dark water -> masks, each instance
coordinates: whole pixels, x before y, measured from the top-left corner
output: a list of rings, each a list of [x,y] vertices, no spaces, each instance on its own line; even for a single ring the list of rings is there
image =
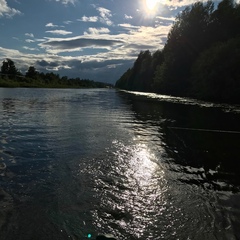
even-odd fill
[[[129,93],[112,90],[95,90],[0,89],[0,239],[8,240],[49,239],[94,239],[98,233],[111,233],[121,239],[240,239],[240,107],[223,106],[186,99],[146,94]]]

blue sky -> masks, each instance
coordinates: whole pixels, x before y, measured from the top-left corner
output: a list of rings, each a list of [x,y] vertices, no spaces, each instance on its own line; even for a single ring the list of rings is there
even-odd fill
[[[114,83],[133,63],[141,50],[149,50],[152,52],[163,47],[176,15],[188,5],[197,1],[191,0],[149,0],[0,0],[0,29],[1,33],[0,44],[0,60],[2,61],[6,58],[12,59],[15,63],[16,67],[24,73],[32,64],[40,72],[52,71],[62,76],[86,78],[98,81]]]

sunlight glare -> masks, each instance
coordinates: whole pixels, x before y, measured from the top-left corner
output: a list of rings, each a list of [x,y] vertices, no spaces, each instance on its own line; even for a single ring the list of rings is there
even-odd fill
[[[153,11],[155,9],[157,2],[157,0],[146,0],[146,5],[149,11]]]

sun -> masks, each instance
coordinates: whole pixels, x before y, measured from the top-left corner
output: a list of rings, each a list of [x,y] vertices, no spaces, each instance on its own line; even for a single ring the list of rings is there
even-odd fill
[[[145,0],[147,9],[149,11],[154,11],[158,0]]]

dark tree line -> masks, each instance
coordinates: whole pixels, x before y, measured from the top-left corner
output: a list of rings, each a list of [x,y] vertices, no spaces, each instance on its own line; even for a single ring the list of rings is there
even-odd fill
[[[233,0],[224,0],[218,4],[215,10],[214,3],[210,1],[206,3],[198,2],[187,8],[177,16],[172,28],[169,33],[167,41],[163,49],[159,50],[152,54],[148,51],[140,52],[132,68],[128,69],[116,83],[116,87],[129,90],[154,92],[179,96],[187,96],[214,101],[231,102],[240,102],[240,4],[236,4]]]
[[[10,59],[5,59],[2,63],[1,70],[1,74],[4,75],[11,75],[16,76],[14,75],[19,75],[20,73],[15,66],[14,62]]]
[[[16,67],[13,61],[7,58],[2,63],[0,75],[0,86],[3,87],[48,87],[71,88],[101,88],[110,87],[113,85],[105,83],[98,82],[87,79],[73,78],[69,78],[66,76],[60,77],[59,75],[52,72],[46,73],[38,72],[34,66],[30,66],[25,74],[22,74]]]

